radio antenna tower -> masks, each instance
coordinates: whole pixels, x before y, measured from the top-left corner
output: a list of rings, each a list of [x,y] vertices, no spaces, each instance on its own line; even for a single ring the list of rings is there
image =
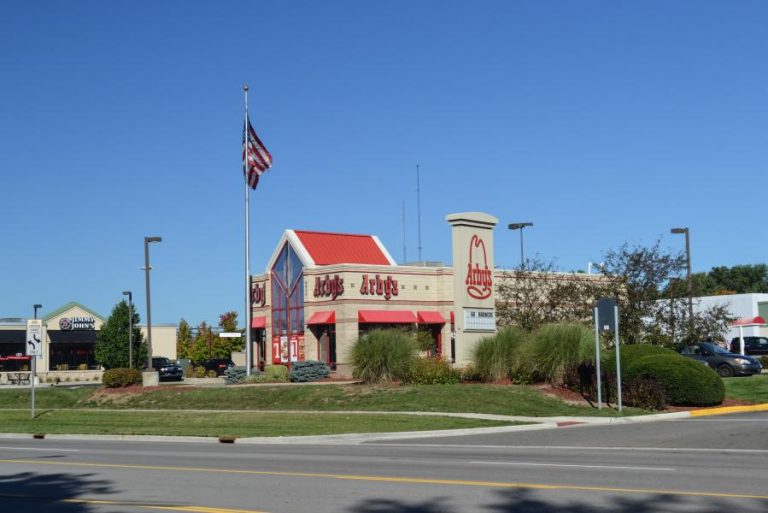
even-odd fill
[[[406,224],[406,220],[405,199],[402,202],[402,215],[403,237],[403,264],[407,263],[407,253]]]
[[[417,197],[417,215],[418,237],[418,261],[422,263],[422,255],[421,232],[421,224],[420,201],[420,168],[419,164],[416,165]]]

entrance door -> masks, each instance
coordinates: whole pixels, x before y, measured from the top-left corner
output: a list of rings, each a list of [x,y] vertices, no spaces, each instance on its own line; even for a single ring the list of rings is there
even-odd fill
[[[326,363],[330,368],[335,370],[336,366],[336,347],[335,324],[326,324],[322,325],[318,325],[318,352],[319,360]]]

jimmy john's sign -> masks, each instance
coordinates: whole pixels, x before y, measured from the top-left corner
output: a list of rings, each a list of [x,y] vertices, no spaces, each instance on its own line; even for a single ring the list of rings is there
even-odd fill
[[[95,317],[62,317],[59,321],[59,328],[64,331],[93,330],[95,330]]]

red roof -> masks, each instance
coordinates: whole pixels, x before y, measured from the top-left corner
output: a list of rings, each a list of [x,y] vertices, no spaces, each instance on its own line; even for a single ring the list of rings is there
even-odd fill
[[[418,321],[421,324],[445,324],[445,320],[442,315],[438,312],[432,311],[417,311]]]
[[[307,323],[308,325],[323,324],[335,324],[335,311],[331,310],[332,311],[320,311],[316,312],[312,315]]]
[[[763,317],[757,316],[758,317],[741,318],[734,321],[731,325],[735,327],[742,326],[762,326],[767,325]]]
[[[388,324],[414,324],[418,322],[416,317],[413,312],[409,311],[381,310],[358,310],[358,322],[361,323]]]
[[[311,257],[317,265],[348,264],[365,264],[390,265],[391,263],[379,246],[372,235],[360,235],[305,231],[294,230],[297,236]]]
[[[266,326],[266,317],[264,316],[254,316],[252,319],[252,328],[265,328]]]

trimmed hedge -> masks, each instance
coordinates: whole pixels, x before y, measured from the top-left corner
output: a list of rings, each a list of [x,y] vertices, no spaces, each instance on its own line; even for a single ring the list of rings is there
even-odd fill
[[[110,388],[118,388],[130,386],[136,384],[142,384],[142,374],[138,369],[124,368],[115,368],[104,371],[102,381],[105,387]]]
[[[311,382],[320,380],[326,378],[330,375],[330,369],[324,362],[311,360],[309,361],[297,362],[293,363],[290,373],[290,382]]]
[[[622,372],[630,366],[635,361],[646,356],[657,355],[675,355],[680,356],[677,352],[660,346],[648,344],[630,344],[630,345],[620,345],[620,355]],[[603,352],[601,356],[601,372],[615,372],[616,366],[616,361],[615,350]]]
[[[624,376],[627,382],[640,378],[651,378],[661,383],[664,388],[667,401],[670,405],[689,406],[708,406],[721,404],[724,398],[725,390],[722,379],[712,370],[707,366],[695,360],[683,357],[677,354],[658,354],[639,358],[629,365]]]
[[[398,330],[373,330],[358,339],[351,351],[351,362],[353,366],[353,376],[366,382],[373,383],[405,379],[416,358],[417,348],[413,338],[408,334]]]

